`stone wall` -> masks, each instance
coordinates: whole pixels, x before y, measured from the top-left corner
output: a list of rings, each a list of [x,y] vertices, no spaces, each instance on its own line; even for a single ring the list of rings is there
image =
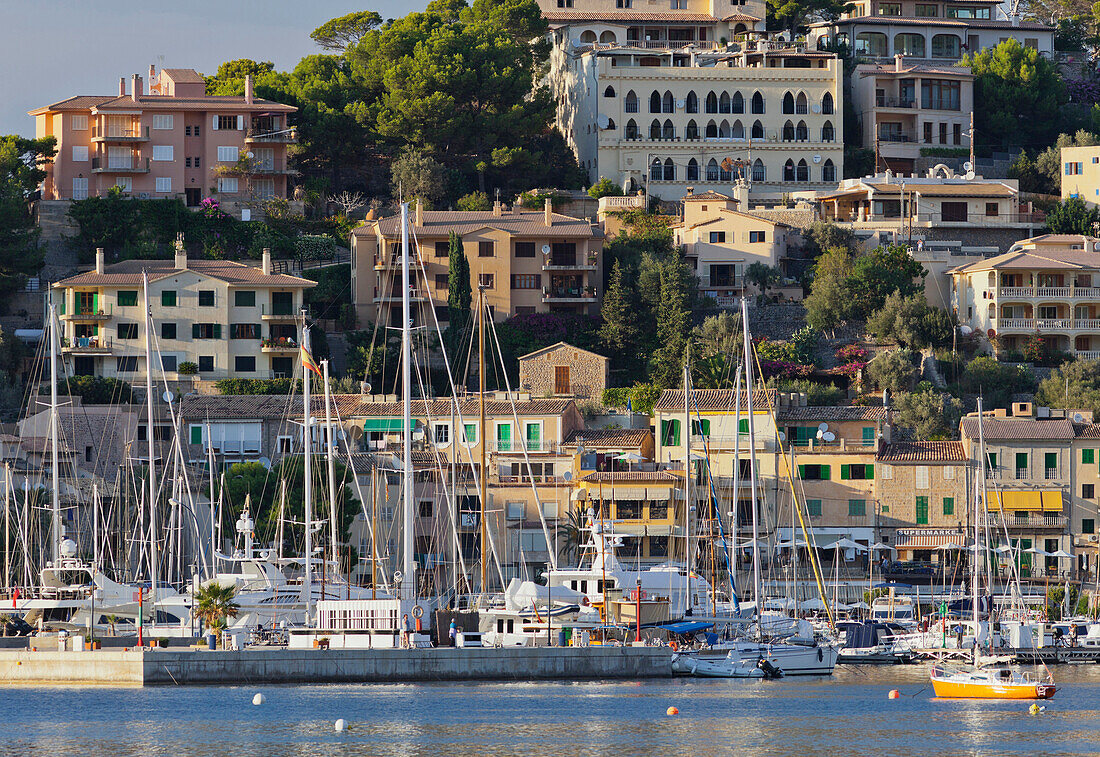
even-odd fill
[[[557,366],[567,366],[569,370],[569,394],[584,399],[601,397],[607,385],[609,360],[605,357],[568,345],[560,345],[519,361],[520,365],[519,383],[521,391],[529,391],[533,397],[556,395],[555,378]]]

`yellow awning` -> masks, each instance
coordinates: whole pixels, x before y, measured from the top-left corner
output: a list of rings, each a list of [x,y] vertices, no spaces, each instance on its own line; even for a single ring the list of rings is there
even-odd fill
[[[1060,490],[1023,490],[1016,491],[990,492],[987,507],[990,512],[996,512],[1001,510],[1010,511],[1063,512],[1062,494]]]

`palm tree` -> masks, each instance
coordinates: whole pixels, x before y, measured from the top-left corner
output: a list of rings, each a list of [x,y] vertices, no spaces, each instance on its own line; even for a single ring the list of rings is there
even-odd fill
[[[584,506],[579,504],[568,512],[567,520],[557,526],[557,534],[560,540],[563,555],[570,560],[574,559],[586,540],[585,531],[587,524],[587,514]]]
[[[195,593],[193,598],[195,615],[202,619],[209,630],[216,631],[225,627],[227,618],[235,618],[240,612],[240,606],[235,602],[236,586],[226,586],[213,582],[199,588]]]
[[[105,618],[109,626],[111,636],[115,636],[115,627],[118,621],[118,617],[114,614],[108,614]]]

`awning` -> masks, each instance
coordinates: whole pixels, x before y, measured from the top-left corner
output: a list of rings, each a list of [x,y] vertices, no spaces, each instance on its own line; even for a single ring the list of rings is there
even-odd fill
[[[1019,490],[1017,491],[989,492],[987,505],[988,511],[997,512],[1003,509],[1007,511],[1028,511],[1063,512],[1062,494],[1061,490]]]
[[[672,531],[672,526],[668,524],[654,524],[626,523],[619,521],[614,521],[611,527],[616,534],[631,536],[669,536]]]
[[[964,537],[960,529],[926,528],[924,529],[898,529],[896,533],[895,546],[898,550],[929,549],[937,549]]]
[[[642,487],[610,487],[605,485],[602,489],[594,489],[590,487],[590,492],[597,498],[602,497],[606,501],[617,501],[644,500],[646,497],[646,489]]]
[[[680,635],[696,633],[710,628],[712,624],[703,622],[695,622],[684,621],[680,622],[664,624],[657,627]]]
[[[364,432],[401,433],[403,426],[401,418],[368,418],[363,421],[363,428]]]
[[[672,499],[672,495],[673,489],[666,487],[659,488],[651,487],[646,487],[646,499],[653,501],[667,501]]]

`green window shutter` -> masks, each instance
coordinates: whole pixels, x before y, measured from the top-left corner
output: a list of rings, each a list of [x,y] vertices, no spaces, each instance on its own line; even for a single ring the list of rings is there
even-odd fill
[[[997,453],[987,453],[987,468],[994,471],[997,467]]]
[[[192,425],[190,428],[190,444],[202,444],[202,426],[198,425]]]
[[[915,504],[915,520],[918,525],[928,525],[928,496],[917,496]]]
[[[121,307],[137,306],[137,291],[118,291],[118,305]]]
[[[662,445],[667,447],[670,443],[670,432],[671,422],[667,420],[661,420],[661,432],[660,436]]]
[[[1095,519],[1082,519],[1082,528],[1081,530],[1083,534],[1095,534]]]
[[[213,324],[213,339],[222,339],[221,328],[221,324]]]
[[[1057,460],[1057,453],[1045,453],[1045,467],[1048,469],[1053,469],[1058,467]]]
[[[862,437],[864,444],[870,444],[874,442],[876,436],[874,427],[862,427]]]
[[[464,425],[464,430],[466,442],[472,444],[477,444],[477,425],[472,423],[468,423]]]
[[[1027,453],[1016,453],[1015,458],[1016,468],[1019,469],[1028,468],[1028,457]]]
[[[95,314],[99,312],[98,306],[99,298],[99,293],[92,293],[92,304],[91,313]]]
[[[865,516],[865,500],[859,499],[849,499],[849,516]]]
[[[821,500],[814,499],[806,501],[808,513],[810,517],[820,517],[822,511]]]
[[[742,434],[747,434],[749,430],[749,423],[747,418],[745,419],[740,419],[738,422],[738,432]]]
[[[1095,460],[1095,449],[1082,449],[1082,464],[1093,464]]]
[[[200,326],[196,323],[192,323],[192,339],[196,339],[200,338]]]
[[[176,292],[173,290],[164,290],[161,297],[162,301],[162,306],[167,307],[174,307],[176,304]]]
[[[875,466],[872,464],[865,464],[864,468],[865,472],[865,479],[869,480],[873,480],[875,476]]]
[[[850,466],[847,464],[841,464],[841,480],[850,480]]]
[[[806,469],[806,465],[798,465],[797,467],[798,471],[798,475],[800,479],[805,479]]]
[[[831,480],[831,465],[820,465],[821,476],[821,480]]]
[[[704,419],[700,421],[701,427],[701,432],[702,436],[706,437],[710,436],[710,419]]]
[[[943,497],[943,514],[946,516],[954,515],[954,497]]]
[[[678,419],[671,420],[672,446],[679,446],[681,443],[681,425]]]

